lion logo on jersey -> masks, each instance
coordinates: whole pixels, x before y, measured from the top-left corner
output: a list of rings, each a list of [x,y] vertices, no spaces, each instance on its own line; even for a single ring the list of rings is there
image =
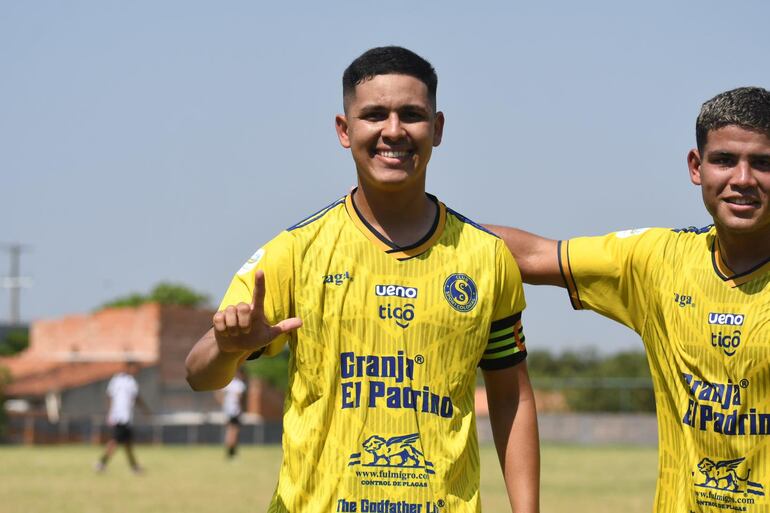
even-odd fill
[[[362,447],[373,456],[373,461],[368,465],[377,466],[380,460],[384,460],[386,466],[392,466],[403,467],[408,466],[419,467],[424,455],[413,444],[419,440],[419,435],[416,433],[413,434],[392,437],[387,440],[377,435],[372,435],[363,442]],[[400,461],[393,459],[395,458],[400,459]],[[409,461],[413,464],[408,465]]]
[[[731,492],[741,492],[764,496],[763,485],[749,480],[751,470],[747,469],[745,477],[740,477],[737,470],[740,465],[745,459],[745,457],[740,458],[715,462],[708,458],[703,458],[697,465],[698,469],[704,476],[704,482],[695,485],[697,486]]]
[[[433,463],[427,460],[424,455],[414,444],[419,441],[419,433],[396,436],[387,438],[377,435],[369,436],[361,445],[365,452],[371,454],[372,458],[369,463],[362,463],[362,453],[353,453],[350,457],[349,466],[361,465],[368,466],[414,468],[424,468],[427,474],[434,474]]]

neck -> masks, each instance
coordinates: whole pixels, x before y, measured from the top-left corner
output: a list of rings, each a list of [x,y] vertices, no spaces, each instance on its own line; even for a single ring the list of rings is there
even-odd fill
[[[720,252],[724,261],[734,273],[739,274],[746,272],[770,258],[770,237],[763,233],[761,237],[754,233],[750,234],[735,234],[717,226],[716,228],[719,244]]]
[[[375,230],[399,247],[408,246],[422,239],[432,226],[437,214],[436,204],[428,198],[423,187],[412,191],[375,191],[360,182],[358,189],[353,194],[353,199],[360,214]]]

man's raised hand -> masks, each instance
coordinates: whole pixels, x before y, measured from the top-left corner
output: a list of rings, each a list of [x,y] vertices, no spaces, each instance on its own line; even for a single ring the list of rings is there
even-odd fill
[[[274,339],[280,335],[297,329],[302,325],[302,321],[296,317],[286,319],[272,326],[267,323],[264,314],[265,280],[263,270],[258,270],[255,275],[255,281],[251,305],[243,302],[236,305],[231,305],[214,315],[213,320],[215,337],[220,350],[226,352],[234,352],[255,351],[267,345]]]

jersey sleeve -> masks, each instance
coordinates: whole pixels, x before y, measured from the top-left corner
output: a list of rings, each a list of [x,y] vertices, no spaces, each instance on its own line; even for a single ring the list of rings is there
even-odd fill
[[[583,237],[559,242],[559,265],[574,309],[588,308],[640,332],[645,321],[647,300],[655,278],[655,270],[660,267],[662,250],[657,249],[667,230],[657,229],[638,229],[612,233],[597,237]]]
[[[231,305],[236,305],[242,302],[251,304],[253,297],[255,275],[258,270],[264,271],[265,277],[265,289],[264,312],[267,322],[272,325],[277,323],[293,315],[293,297],[294,269],[293,236],[287,232],[282,232],[278,236],[256,251],[234,276],[219,306],[219,312]],[[271,356],[280,353],[289,336],[283,333],[262,350],[258,351],[255,355],[265,354]]]
[[[496,268],[495,303],[487,345],[481,359],[479,366],[484,370],[495,370],[514,366],[526,358],[525,342],[521,320],[521,315],[526,305],[520,272],[518,267],[513,257],[502,241],[498,241],[496,248]]]

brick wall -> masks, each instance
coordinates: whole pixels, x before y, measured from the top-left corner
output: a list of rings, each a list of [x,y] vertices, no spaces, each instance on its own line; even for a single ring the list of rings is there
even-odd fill
[[[160,344],[159,351],[160,379],[163,384],[172,387],[180,387],[189,388],[185,379],[186,373],[184,362],[187,355],[192,347],[203,334],[211,328],[214,311],[169,305],[161,307],[160,314]]]
[[[92,360],[121,360],[128,352],[135,359],[143,361],[156,361],[158,357],[160,322],[160,306],[156,304],[149,304],[134,308],[110,308],[90,314],[72,315],[57,319],[36,321],[32,326],[29,352],[26,356],[37,355],[43,359],[66,360],[74,360],[82,358]]]

